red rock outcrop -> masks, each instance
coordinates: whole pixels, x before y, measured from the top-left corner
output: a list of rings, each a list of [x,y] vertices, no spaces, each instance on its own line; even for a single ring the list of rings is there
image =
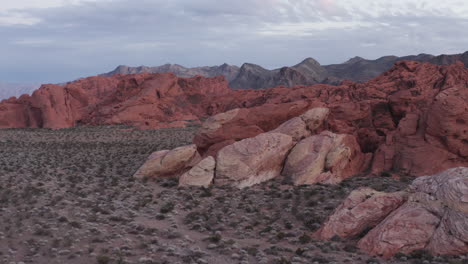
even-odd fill
[[[378,192],[368,187],[363,187],[353,191],[328,219],[325,223],[315,234],[319,239],[328,240],[336,236],[343,238],[355,237],[370,228],[374,228],[378,224],[403,203],[407,200],[405,192],[389,193]]]
[[[159,128],[181,126],[191,123],[198,123],[201,118],[240,108],[230,121],[204,135],[198,136],[195,141],[202,155],[213,154],[223,147],[236,141],[275,129],[284,122],[314,107],[326,107],[330,109],[326,128],[334,133],[355,135],[363,153],[375,153],[372,168],[373,173],[390,170],[417,176],[435,173],[449,168],[468,164],[468,70],[461,64],[442,66],[406,61],[396,63],[391,70],[368,82],[359,84],[346,82],[339,86],[322,85],[289,87],[280,87],[264,90],[230,90],[224,77],[203,78],[199,76],[191,78],[179,78],[172,74],[152,74],[118,75],[111,77],[90,77],[61,86],[55,85],[44,85],[30,96],[23,96],[18,99],[3,100],[0,104],[0,128],[15,128],[36,127],[61,128],[79,125],[127,124],[142,128]]]
[[[436,255],[464,254],[468,252],[468,168],[459,167],[448,170],[432,176],[421,177],[415,180],[409,190],[410,195],[407,202],[397,209],[359,241],[358,247],[370,254],[388,257],[400,252],[407,253],[419,249],[425,249]]]
[[[33,93],[30,97],[26,96],[17,100],[5,100],[0,103],[0,128],[23,128],[28,127],[65,128],[80,125],[119,124],[123,123],[143,128],[155,128],[183,126],[189,121],[197,121],[201,117],[210,115],[212,111],[223,111],[229,108],[212,109],[212,97],[224,95],[231,92],[227,86],[227,82],[221,77],[208,78],[196,77],[186,79],[177,77],[172,74],[139,74],[137,75],[119,75],[111,77],[92,77],[69,83],[63,86],[55,85],[44,85]],[[14,118],[15,114],[23,118]]]
[[[390,257],[399,252],[404,253],[409,253],[415,250],[424,249],[435,255],[468,254],[468,168],[459,167],[450,169],[432,176],[420,177],[413,182],[409,189],[402,193],[385,194],[376,192],[370,189],[361,189],[353,192],[344,202],[329,218],[317,233],[320,238],[328,239],[335,235],[342,237],[348,237],[358,235],[367,228],[372,228],[358,243],[358,247],[368,254],[386,257]]]
[[[291,179],[295,185],[320,183],[329,184],[336,184],[347,178],[360,173],[368,167],[370,156],[362,153],[358,144],[354,136],[342,134],[335,134],[329,131],[325,131],[320,134],[311,136],[297,143],[291,151],[286,160],[282,175]]]
[[[213,116],[206,120],[198,131],[194,138],[194,142],[198,147],[201,153],[215,154],[219,148],[218,144],[232,140],[236,141],[247,138],[253,137],[257,135],[274,129],[284,122],[301,114],[309,108],[309,104],[305,101],[298,101],[296,102],[279,104],[265,104],[260,106],[249,108],[239,108]]]

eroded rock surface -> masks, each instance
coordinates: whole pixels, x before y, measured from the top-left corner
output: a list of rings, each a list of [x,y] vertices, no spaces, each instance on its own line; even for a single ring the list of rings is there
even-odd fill
[[[320,183],[333,184],[338,183],[344,179],[359,173],[367,167],[369,157],[361,152],[360,148],[355,138],[351,135],[345,135],[335,134],[326,130],[320,134],[309,137],[299,142],[291,151],[287,158],[282,174],[286,177],[290,178],[295,185]]]
[[[468,168],[459,167],[448,170],[433,176],[420,177],[414,181],[409,190],[410,194],[408,201],[396,210],[361,240],[358,245],[361,249],[370,254],[388,257],[400,252],[407,253],[419,249],[425,249],[436,255],[462,254],[468,252]]]
[[[216,164],[215,160],[212,156],[208,156],[201,161],[191,169],[187,172],[182,175],[179,179],[179,186],[191,186],[208,187],[213,181],[215,173],[215,168]]]
[[[141,179],[144,178],[175,177],[179,177],[190,169],[201,160],[195,145],[189,145],[176,148],[172,150],[166,150],[158,151],[150,155],[146,161],[138,170],[133,176]]]
[[[318,107],[320,108],[313,108],[309,110],[297,117],[291,119],[285,122],[270,132],[273,133],[280,133],[292,136],[295,143],[313,134],[316,134],[319,130],[323,128],[330,111],[328,108]]]
[[[231,184],[240,188],[251,186],[274,178],[279,176],[285,159],[287,154],[293,145],[293,140],[291,136],[278,133],[264,133],[255,137],[242,140],[231,145],[225,147],[219,151],[216,160],[216,176],[215,183],[220,185]]]
[[[270,131],[276,128],[284,122],[298,116],[304,112],[309,108],[309,104],[305,100],[292,103],[276,104],[267,104],[255,107],[249,108],[234,109],[227,112],[218,114],[206,120],[194,138],[194,143],[198,146],[201,153],[206,153],[213,154],[213,149],[209,150],[212,146],[229,140],[237,141],[243,139],[253,137],[259,134]]]
[[[401,205],[406,200],[406,196],[404,192],[388,193],[379,192],[367,187],[363,187],[352,192],[340,206],[335,211],[328,219],[326,222],[316,233],[319,238],[328,240],[335,236],[343,238],[348,238],[357,236],[366,230],[374,227],[393,211]]]
[[[416,179],[404,193],[382,194],[369,189],[361,189],[352,193],[344,202],[329,218],[318,232],[318,236],[324,239],[328,239],[335,235],[343,237],[355,236],[367,228],[373,227],[358,243],[358,247],[363,251],[371,255],[390,257],[400,252],[405,254],[417,250],[424,249],[435,255],[454,255],[468,253],[468,167],[459,167],[450,169],[432,176],[426,176]]]

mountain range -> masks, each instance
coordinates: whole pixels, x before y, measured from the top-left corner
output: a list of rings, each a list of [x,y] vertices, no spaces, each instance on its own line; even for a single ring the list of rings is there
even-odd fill
[[[209,66],[188,68],[177,64],[167,64],[155,67],[142,66],[136,67],[121,65],[112,71],[97,76],[112,76],[118,74],[157,73],[166,73],[171,72],[180,77],[188,78],[198,75],[206,77],[211,77],[223,75],[229,83],[229,87],[233,89],[260,89],[271,88],[279,86],[291,87],[297,85],[303,85],[326,84],[338,85],[344,80],[348,80],[356,82],[364,82],[372,79],[391,68],[397,61],[406,60],[410,60],[422,62],[427,62],[438,65],[447,65],[460,61],[464,63],[465,67],[468,67],[468,51],[462,54],[442,55],[436,56],[428,54],[413,55],[400,57],[394,56],[385,56],[374,60],[370,60],[359,57],[355,57],[341,64],[322,65],[312,58],[308,58],[296,65],[270,70],[256,64],[249,63],[245,63],[240,67],[233,65],[224,64],[217,66]],[[41,85],[33,83],[10,83],[0,82],[0,99],[5,99],[14,96],[18,97],[22,94],[30,94]]]
[[[210,66],[189,68],[176,64],[166,64],[161,66],[153,67],[142,66],[138,67],[131,67],[122,65],[110,72],[102,74],[100,76],[111,76],[117,74],[154,73],[158,73],[171,72],[180,77],[192,77],[196,75],[211,77],[218,75],[224,75],[231,88],[236,89],[262,89],[280,86],[291,87],[297,85],[311,85],[320,83],[337,85],[344,80],[349,80],[355,82],[364,82],[372,79],[391,68],[397,61],[408,60],[423,62],[427,62],[438,65],[446,65],[461,61],[468,67],[468,51],[464,53],[448,55],[443,54],[438,56],[427,54],[412,55],[400,57],[394,56],[385,56],[374,60],[370,60],[359,57],[355,57],[343,63],[327,65],[322,65],[312,58],[307,58],[300,63],[293,66],[288,66],[271,70],[266,69],[256,64],[248,63],[244,63],[241,67],[225,64],[218,66]]]
[[[166,64],[161,66],[153,67],[140,66],[140,67],[119,66],[114,70],[107,73],[101,74],[101,76],[111,76],[117,74],[154,73],[158,73],[171,72],[180,77],[192,77],[196,75],[211,77],[218,75],[224,75],[229,84],[230,88],[237,89],[262,89],[280,86],[291,87],[297,85],[330,84],[335,85],[340,83],[344,80],[349,80],[355,82],[364,82],[372,79],[391,68],[397,61],[408,60],[423,62],[427,62],[438,65],[448,65],[459,61],[463,62],[465,66],[468,66],[468,51],[462,54],[442,55],[436,56],[428,54],[411,55],[402,57],[394,56],[385,56],[374,60],[370,60],[359,57],[355,57],[341,64],[322,65],[312,58],[308,58],[296,65],[270,70],[258,65],[250,63],[244,63],[241,67],[225,64],[219,66],[187,68],[176,64]]]

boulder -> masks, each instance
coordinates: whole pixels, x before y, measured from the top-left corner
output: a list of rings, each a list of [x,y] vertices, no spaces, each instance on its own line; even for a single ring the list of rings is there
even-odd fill
[[[331,111],[327,108],[321,107],[316,107],[318,108],[313,108],[309,110],[300,116],[300,117],[305,123],[309,131],[313,132],[314,134],[318,130],[323,127]]]
[[[355,237],[367,230],[374,227],[378,224],[393,211],[397,208],[406,200],[406,196],[404,192],[388,193],[379,192],[367,187],[363,187],[353,191],[325,222],[315,235],[320,239],[328,240],[335,236],[346,238]]]
[[[215,160],[212,156],[208,156],[201,161],[191,169],[187,172],[182,175],[179,179],[179,186],[191,186],[208,187],[213,182],[216,164]]]
[[[174,177],[177,178],[189,170],[201,160],[200,156],[195,145],[189,145],[176,148],[172,150],[164,150],[155,152],[149,156],[145,162],[137,171],[133,176],[140,179],[145,178]]]
[[[200,153],[205,155],[211,146],[231,140],[238,141],[242,139],[253,137],[259,134],[273,130],[285,122],[300,115],[309,108],[309,104],[304,101],[297,101],[299,102],[272,104],[265,104],[250,108],[244,108],[234,109],[224,113],[218,114],[207,119],[202,126],[197,132],[193,141],[198,147]],[[214,154],[211,150],[210,155]],[[286,130],[282,129],[283,133]]]
[[[287,154],[293,145],[293,140],[291,136],[278,133],[264,133],[255,137],[242,140],[225,147],[219,151],[216,160],[216,174],[215,183],[222,185],[230,184],[242,188],[254,185],[274,178],[279,176],[285,159]]]
[[[291,179],[295,185],[320,183],[331,184],[335,184],[340,182],[344,179],[359,173],[366,169],[370,156],[362,153],[358,144],[354,136],[350,135],[336,134],[328,131],[324,131],[318,135],[311,136],[299,142],[291,151],[287,158],[282,175]]]
[[[282,124],[277,128],[269,132],[270,133],[279,133],[291,136],[295,142],[297,142],[311,135],[311,133],[308,129],[306,124],[300,117],[296,117],[289,120]]]
[[[243,139],[255,136],[264,132],[258,125],[249,121],[250,110],[245,108],[241,109],[237,108],[223,113],[218,114],[209,118],[203,123],[201,128],[197,132],[194,138],[194,142],[200,150],[202,152],[206,152],[211,146],[231,140],[237,141]]]
[[[415,180],[408,190],[408,200],[389,215],[358,242],[358,248],[369,254],[390,257],[399,252],[404,253],[409,253],[415,250],[424,249],[435,255],[455,255],[468,253],[468,168],[460,167],[450,169],[435,175],[422,177]],[[366,214],[374,211],[373,207],[368,207]]]
[[[386,257],[390,257],[399,252],[406,254],[419,249],[424,249],[427,244],[430,240],[440,222],[440,218],[436,216],[424,208],[413,202],[409,202],[404,204],[401,208],[394,212],[378,226],[370,231],[364,238],[359,241],[358,247],[365,252],[371,255],[376,255]]]
[[[313,108],[307,111],[298,117],[293,118],[285,122],[275,129],[270,131],[272,133],[280,133],[292,136],[295,143],[313,134],[315,134],[323,128],[326,122],[326,120],[330,112],[328,108],[319,107],[317,108]]]

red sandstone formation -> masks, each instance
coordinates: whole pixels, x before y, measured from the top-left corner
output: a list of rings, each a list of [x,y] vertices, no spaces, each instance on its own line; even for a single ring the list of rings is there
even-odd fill
[[[237,108],[242,108],[225,128],[223,122],[219,123],[221,133],[209,134],[199,133],[195,141],[202,155],[215,153],[223,147],[241,139],[251,137],[276,128],[281,124],[313,107],[325,106],[331,110],[326,129],[338,134],[350,134],[356,137],[363,153],[375,153],[371,169],[375,173],[392,170],[417,176],[435,173],[449,168],[468,164],[468,70],[461,64],[442,66],[405,61],[396,64],[391,70],[368,82],[359,84],[347,82],[340,86],[319,85],[288,88],[282,87],[265,90],[231,91],[223,77],[206,78],[202,77],[179,78],[172,74],[152,74],[118,75],[111,77],[92,77],[70,83],[64,86],[44,85],[31,96],[23,96],[18,99],[14,98],[0,102],[0,128],[17,128],[34,127],[63,128],[77,125],[128,124],[143,128],[157,128],[183,126],[190,122],[198,122],[200,118],[210,116]]]
[[[294,146],[288,156],[282,174],[292,180],[295,185],[312,184],[318,183],[329,184],[336,184],[345,179],[360,173],[368,167],[371,154],[365,156],[361,151],[354,136],[342,134],[335,134],[328,131],[324,131],[318,135],[311,136],[301,141]]]
[[[409,253],[415,250],[424,249],[435,255],[451,255],[464,254],[468,252],[468,205],[467,201],[468,189],[468,168],[459,167],[450,169],[432,176],[420,177],[413,182],[409,189],[403,192],[388,194],[377,192],[369,188],[365,188],[354,191],[335,211],[316,234],[319,238],[328,239],[336,235],[344,238],[360,235],[366,228],[372,228],[357,244],[360,249],[369,254],[386,257],[390,257],[399,252],[404,253]]]
[[[241,115],[248,109],[236,109],[216,115],[205,122],[200,130],[199,134],[206,135],[200,139],[208,140],[216,146],[222,147],[212,156],[208,155],[204,160],[195,165],[198,161],[200,148],[195,145],[177,148],[171,151],[165,150],[153,153],[135,174],[135,178],[154,177],[171,177],[179,179],[179,185],[208,186],[213,182],[219,185],[231,185],[241,188],[247,187],[282,176],[298,185],[319,183],[330,184],[336,184],[347,178],[362,172],[369,167],[371,153],[363,154],[354,136],[343,134],[335,134],[329,131],[324,131],[317,135],[327,122],[327,117],[330,112],[328,108],[319,107],[310,109],[298,117],[293,118],[285,122],[273,130],[256,135],[262,129],[257,126],[253,129],[242,132],[241,127],[235,127],[239,137],[245,136],[250,133],[255,135],[248,138],[237,141],[233,140],[224,140],[224,136],[233,135],[228,133],[231,124],[237,124],[241,121],[252,120],[248,115]],[[207,152],[213,151],[213,146]],[[183,170],[188,172],[181,174]]]
[[[386,218],[389,214],[395,210],[405,202],[407,194],[403,192],[387,193],[379,192],[367,187],[361,187],[351,193],[335,211],[315,234],[320,239],[325,240],[329,240],[336,236],[343,238],[351,238],[359,236],[362,233],[376,226]]]
[[[276,133],[264,133],[255,137],[242,140],[231,145],[227,146],[220,150],[216,158],[216,168],[215,183],[222,185],[230,184],[240,188],[248,187],[256,184],[270,180],[279,176],[283,168],[283,163],[287,156],[289,151],[294,145],[292,137],[284,134]]]
[[[23,128],[30,127],[65,128],[83,124],[125,124],[134,125],[141,128],[154,128],[184,126],[187,121],[197,121],[201,117],[211,114],[215,111],[220,111],[212,104],[214,96],[222,96],[232,91],[227,88],[227,82],[221,77],[208,78],[196,77],[187,79],[179,78],[172,74],[140,74],[136,75],[120,75],[112,77],[92,77],[76,81],[63,86],[55,85],[44,85],[30,96],[23,96],[16,100],[12,99],[2,101],[0,105],[0,128]]]
[[[273,103],[296,101],[306,102],[309,107],[324,105],[331,109],[327,126],[328,130],[337,133],[354,135],[364,153],[374,153],[372,172],[393,171],[418,176],[439,172],[445,169],[468,164],[468,83],[468,70],[460,64],[448,66],[439,66],[414,62],[400,62],[392,70],[373,80],[362,84],[349,83],[338,87],[322,85],[286,89],[278,88],[267,90],[262,95],[266,102]],[[208,149],[208,153],[212,154],[221,148],[215,144],[241,139],[244,135],[240,133],[228,133],[223,131],[237,131],[243,127],[250,127],[259,122],[271,122],[278,127],[280,124],[277,119],[271,118],[262,112],[264,120],[251,113],[238,120],[234,118],[218,123],[213,116],[210,127],[201,129],[195,138],[194,142],[202,152]],[[246,138],[263,131],[257,130],[249,133]],[[253,109],[242,110],[247,113]]]

